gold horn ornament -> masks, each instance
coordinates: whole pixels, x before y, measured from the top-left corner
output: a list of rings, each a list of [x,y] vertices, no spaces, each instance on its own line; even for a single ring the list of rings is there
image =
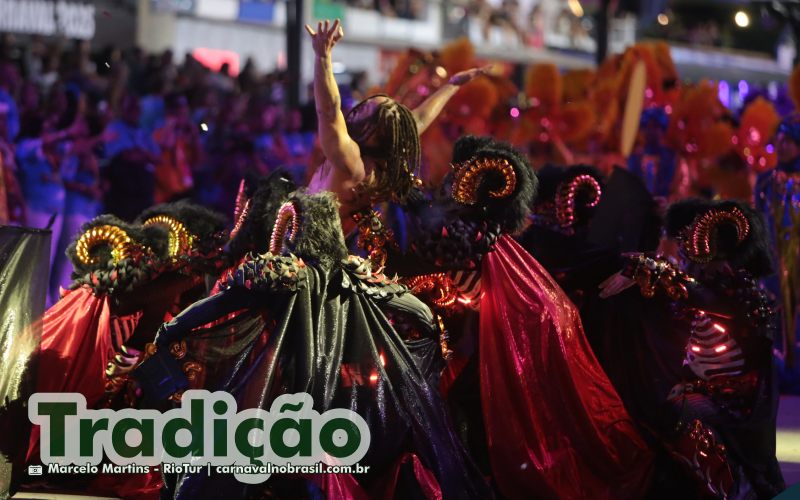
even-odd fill
[[[108,245],[111,249],[112,259],[115,263],[130,257],[130,248],[132,241],[126,232],[119,227],[111,225],[102,225],[90,229],[81,234],[76,243],[76,253],[80,262],[85,265],[94,265],[100,262],[99,258],[91,255],[92,251],[97,247],[101,245]]]
[[[513,193],[517,183],[516,174],[512,165],[505,158],[473,158],[468,161],[454,166],[455,178],[452,187],[452,196],[459,203],[467,205],[473,205],[477,202],[478,190],[485,176],[490,172],[496,172],[502,175],[504,182],[503,187],[489,192],[489,196],[493,198],[505,198]]]
[[[170,257],[172,257],[189,252],[193,245],[195,238],[188,230],[183,223],[170,216],[164,215],[158,215],[145,220],[143,226],[158,225],[168,229],[168,252]]]
[[[737,206],[729,209],[713,209],[697,217],[687,231],[687,235],[683,239],[682,246],[687,256],[693,261],[702,263],[710,261],[716,257],[717,253],[715,238],[717,229],[720,224],[732,224],[737,230],[737,244],[742,243],[747,237],[750,231],[749,221],[744,213]]]

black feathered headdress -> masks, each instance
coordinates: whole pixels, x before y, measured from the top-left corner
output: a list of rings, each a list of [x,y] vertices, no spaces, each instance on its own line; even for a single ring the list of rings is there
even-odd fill
[[[772,267],[767,230],[762,215],[745,203],[734,201],[713,201],[698,199],[689,199],[672,204],[667,212],[666,223],[666,231],[669,236],[680,240],[683,253],[686,257],[695,262],[727,261],[734,269],[744,269],[756,277],[768,274],[772,271]]]
[[[538,183],[536,176],[526,158],[511,146],[487,137],[464,136],[455,143],[452,163],[453,171],[450,180],[452,197],[459,203],[467,207],[481,218],[501,225],[504,232],[515,232],[522,228],[528,215],[537,191]]]
[[[275,222],[275,218],[279,208],[297,188],[291,177],[286,171],[279,169],[266,176],[259,178],[248,178],[244,180],[243,188],[237,201],[237,216],[228,246],[230,257],[236,262],[249,252],[264,253],[269,249],[269,242]]]
[[[177,202],[160,204],[147,209],[138,216],[135,222],[146,227],[155,226],[165,229],[168,234],[168,243],[169,255],[173,257],[190,253],[204,255],[215,253],[224,243],[225,217],[217,212],[211,210],[187,200],[182,200]]]

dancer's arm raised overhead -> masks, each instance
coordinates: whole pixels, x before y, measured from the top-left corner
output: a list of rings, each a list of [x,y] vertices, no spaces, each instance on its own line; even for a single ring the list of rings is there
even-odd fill
[[[338,19],[331,24],[328,20],[318,23],[316,31],[306,24],[305,28],[312,37],[312,45],[315,52],[314,87],[320,145],[327,160],[337,169],[359,182],[364,176],[364,167],[358,146],[348,134],[344,116],[341,109],[341,99],[333,72],[331,54],[332,48],[344,35]]]
[[[491,66],[487,66],[480,68],[474,68],[460,72],[451,77],[448,83],[441,87],[416,108],[412,110],[417,124],[418,133],[421,135],[436,118],[441,112],[451,97],[453,97],[460,87],[482,74],[487,74]]]

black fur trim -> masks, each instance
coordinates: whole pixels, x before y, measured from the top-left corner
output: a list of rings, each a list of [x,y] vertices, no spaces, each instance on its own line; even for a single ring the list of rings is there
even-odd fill
[[[295,202],[298,207],[300,215],[300,224],[297,235],[293,242],[286,244],[290,252],[308,261],[315,261],[325,268],[348,257],[348,250],[345,243],[339,212],[339,206],[335,194],[328,192],[323,192],[311,195],[299,190],[291,196],[291,200]]]
[[[236,263],[243,257],[250,252],[262,254],[268,250],[270,237],[273,229],[277,212],[280,207],[297,187],[289,174],[281,168],[268,175],[257,179],[249,178],[245,179],[245,193],[250,200],[250,204],[247,215],[238,232],[230,242],[228,247],[231,260]]]
[[[536,175],[525,156],[508,144],[486,137],[465,136],[459,139],[454,146],[453,163],[457,164],[472,158],[501,158],[507,160],[513,167],[516,175],[517,183],[514,193],[507,197],[500,199],[492,198],[487,194],[503,181],[499,177],[489,175],[479,188],[478,197],[478,203],[465,211],[472,216],[490,223],[498,223],[505,232],[513,233],[521,229],[524,225],[530,212],[533,202],[536,197],[538,182]]]
[[[745,203],[730,200],[722,201],[713,201],[701,199],[688,199],[673,204],[669,207],[666,217],[665,226],[668,235],[673,238],[680,237],[685,229],[692,224],[697,217],[712,209],[729,209],[735,207],[742,211],[748,219],[750,230],[746,239],[737,245],[735,231],[722,226],[716,236],[719,255],[715,260],[727,260],[733,268],[745,270],[757,278],[772,273],[772,261],[767,227],[762,215]]]

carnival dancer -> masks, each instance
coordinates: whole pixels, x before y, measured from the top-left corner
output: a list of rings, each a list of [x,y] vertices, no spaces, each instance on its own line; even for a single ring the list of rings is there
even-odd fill
[[[485,138],[465,137],[455,143],[453,171],[431,203],[418,196],[408,207],[412,227],[417,230],[407,255],[389,255],[389,269],[406,276],[412,291],[428,298],[452,336],[446,348],[453,352],[442,381],[456,424],[475,459],[490,473],[502,496],[509,498],[611,498],[639,496],[646,487],[650,465],[648,452],[608,379],[598,365],[585,338],[577,310],[549,274],[509,236],[523,227],[536,192],[536,179],[527,161],[510,146]]]
[[[432,373],[437,374],[438,340],[435,321],[429,309],[397,281],[387,278],[367,260],[347,254],[335,195],[328,193],[306,194],[298,191],[280,208],[268,253],[250,255],[228,278],[218,293],[193,305],[159,330],[154,351],[179,352],[185,370],[187,363],[199,362],[206,373],[203,386],[210,390],[226,390],[235,396],[239,408],[267,408],[279,394],[305,392],[312,396],[315,410],[322,412],[332,408],[348,408],[363,416],[371,431],[371,446],[361,463],[370,466],[369,475],[326,475],[309,479],[329,498],[369,496],[376,498],[404,497],[439,498],[485,498],[492,495],[482,476],[469,459],[450,426],[443,402],[435,386],[428,383]],[[168,479],[168,494],[177,498],[246,496],[267,492],[305,496],[309,484],[299,484],[300,492],[285,493],[287,478],[271,479],[262,485],[245,485],[228,476],[207,477],[205,473]],[[237,310],[242,311],[229,321],[215,327],[202,327]],[[147,362],[138,369],[144,388],[149,387]],[[430,361],[426,366],[419,362],[422,357]]]
[[[141,224],[126,223],[110,215],[102,215],[87,223],[67,251],[75,270],[70,288],[55,305],[46,311],[40,322],[42,334],[39,352],[33,357],[35,364],[36,392],[79,392],[85,396],[88,408],[136,406],[138,397],[129,383],[127,374],[137,362],[145,343],[152,340],[159,325],[180,307],[180,299],[186,292],[199,287],[204,291],[203,273],[216,270],[222,248],[219,233],[223,226],[222,217],[201,207],[184,202],[154,207],[142,215]],[[136,484],[104,478],[102,483],[89,486],[92,491],[120,495],[157,495],[158,485],[154,483]],[[39,431],[37,426],[32,433],[26,461],[38,461]]]
[[[632,256],[624,270],[603,283],[603,296],[611,296],[633,285],[639,285],[642,296],[650,300],[663,298],[662,331],[679,336],[683,344],[683,360],[667,359],[661,351],[629,351],[617,357],[620,364],[635,364],[637,359],[652,365],[673,362],[673,373],[678,372],[672,388],[652,395],[642,386],[638,398],[660,399],[660,411],[643,424],[660,437],[665,448],[697,481],[698,490],[720,498],[772,498],[783,490],[784,484],[775,454],[775,431],[778,397],[772,347],[776,316],[756,279],[769,272],[771,266],[766,227],[760,215],[744,203],[688,200],[669,207],[666,225],[667,235],[679,245],[683,266],[674,265],[664,258],[652,258],[642,254]],[[638,333],[657,334],[657,329]]]
[[[557,280],[560,286],[580,308],[580,302],[587,288],[597,288],[585,284],[596,280],[597,284],[614,271],[617,267],[603,273],[603,268],[617,264],[613,251],[604,252],[599,248],[594,248],[588,241],[589,224],[603,194],[603,180],[596,170],[588,166],[574,166],[568,167],[546,166],[537,173],[539,188],[530,218],[531,224],[516,240]]]
[[[341,99],[333,73],[331,52],[336,43],[342,39],[343,31],[337,19],[332,24],[328,21],[318,24],[316,31],[307,26],[315,53],[314,91],[318,122],[318,134],[325,160],[317,169],[308,186],[310,194],[328,190],[337,195],[344,232],[348,234],[357,225],[352,217],[377,203],[390,200],[403,201],[411,190],[420,162],[419,136],[435,119],[460,86],[486,72],[484,68],[470,69],[457,74],[413,111],[385,95],[372,96],[360,102],[345,117],[341,108]]]
[[[603,179],[594,168],[586,166],[556,167],[549,165],[538,172],[539,188],[530,219],[532,224],[516,237],[519,242],[551,275],[579,309],[586,336],[596,357],[619,393],[621,382],[614,377],[618,368],[612,352],[621,348],[618,336],[605,336],[609,302],[599,297],[598,285],[626,263],[623,253],[654,251],[658,245],[661,221],[657,213],[657,205],[641,180],[624,168],[615,167],[607,180]]]

